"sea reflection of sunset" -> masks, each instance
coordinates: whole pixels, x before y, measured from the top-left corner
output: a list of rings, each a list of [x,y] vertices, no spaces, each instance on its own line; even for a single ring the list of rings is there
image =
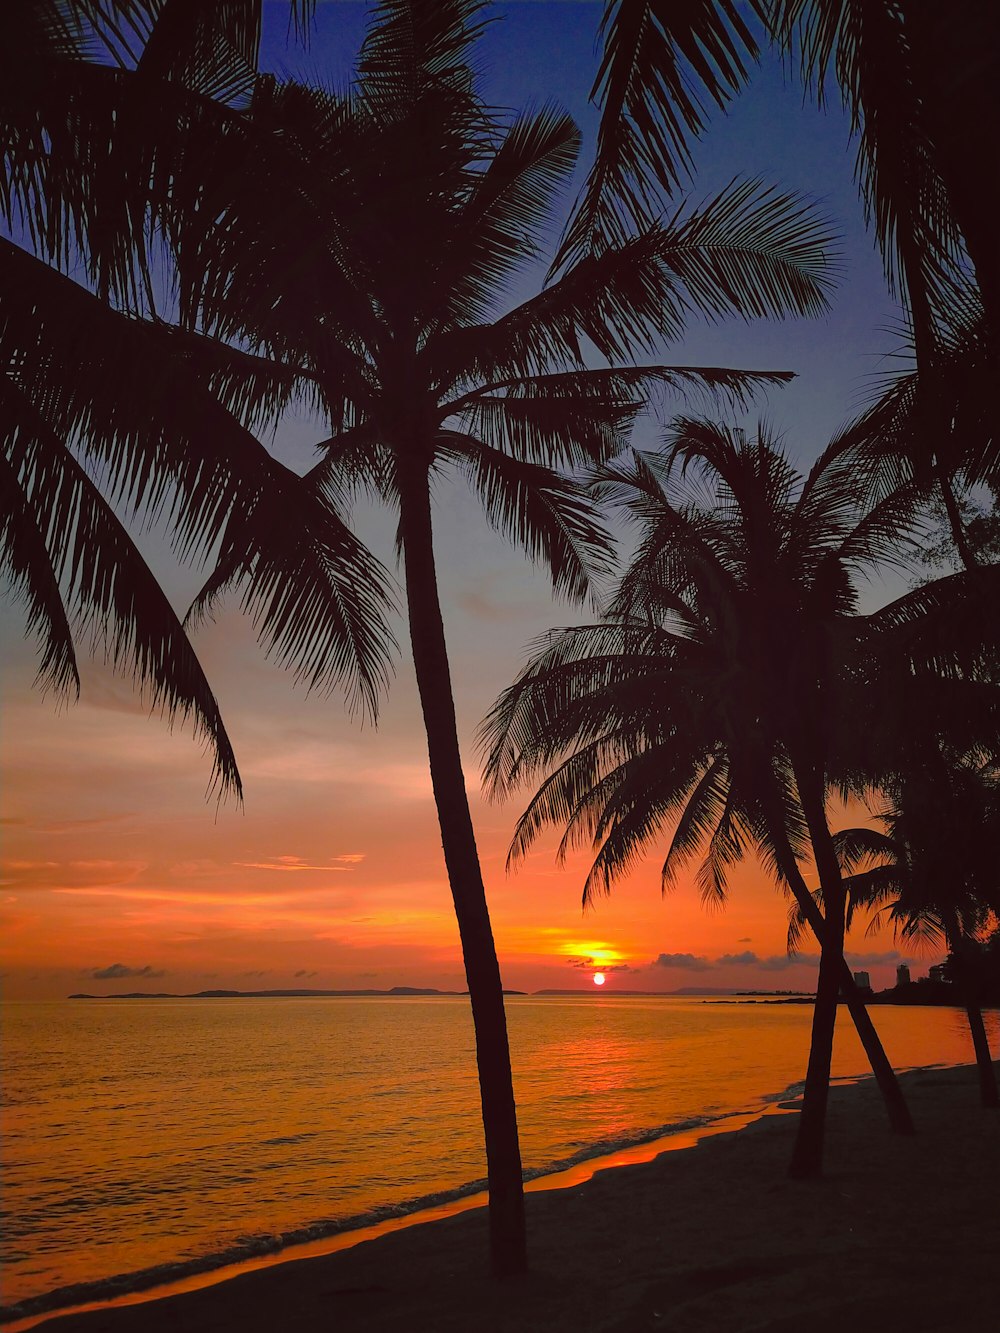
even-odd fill
[[[13,1003],[5,1004],[5,1203],[10,1216],[4,1260],[6,1304],[61,1287],[174,1264],[222,1263],[301,1234],[460,1190],[481,1177],[481,1148],[468,1001],[444,997]],[[810,1006],[588,994],[576,996],[511,997],[508,1006],[525,1166],[530,1173],[778,1099],[803,1075],[811,1013]],[[957,1010],[884,1008],[875,1017],[896,1064],[956,1063],[971,1058],[967,1028]],[[852,1031],[842,1024],[834,1066],[840,1078],[864,1074],[865,1061]]]

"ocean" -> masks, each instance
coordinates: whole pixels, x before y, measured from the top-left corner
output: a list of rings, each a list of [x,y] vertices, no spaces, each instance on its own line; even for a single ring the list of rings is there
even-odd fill
[[[6,1310],[21,1302],[55,1308],[214,1267],[460,1196],[481,1187],[484,1167],[471,1016],[464,997],[412,997],[13,1002],[3,1003],[3,1084],[2,1302]],[[535,1177],[584,1159],[766,1107],[798,1090],[805,1070],[811,1013],[808,1005],[681,997],[586,996],[511,997],[508,1016],[525,1169]],[[879,1006],[872,1015],[896,1067],[970,1062],[974,1054],[961,1010]],[[842,1009],[833,1069],[840,1080],[865,1075],[865,1056]],[[1000,1025],[996,1013],[987,1017],[994,1050]]]

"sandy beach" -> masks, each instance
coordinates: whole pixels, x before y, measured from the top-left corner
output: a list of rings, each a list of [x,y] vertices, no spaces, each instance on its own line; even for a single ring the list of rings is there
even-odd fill
[[[407,1228],[336,1254],[281,1264],[203,1289],[146,1303],[54,1318],[38,1326],[53,1333],[261,1333],[284,1329],[371,1333],[408,1330],[442,1333],[539,1331],[617,1333],[670,1328],[671,1333],[774,1333],[921,1330],[931,1333],[972,1333],[997,1327],[996,1275],[1000,1268],[1000,1116],[979,1108],[973,1069],[912,1071],[903,1080],[920,1132],[909,1140],[888,1134],[875,1088],[869,1082],[833,1089],[825,1179],[801,1184],[784,1177],[796,1116],[779,1114],[645,1164],[600,1171],[585,1185],[528,1195],[532,1272],[524,1278],[496,1285],[486,1270],[485,1215],[482,1210]]]

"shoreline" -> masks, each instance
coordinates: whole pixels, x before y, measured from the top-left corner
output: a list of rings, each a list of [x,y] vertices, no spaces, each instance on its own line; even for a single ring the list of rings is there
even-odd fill
[[[290,1262],[338,1253],[380,1236],[486,1207],[489,1198],[483,1182],[475,1182],[432,1201],[416,1200],[380,1217],[347,1218],[319,1234],[297,1238],[296,1232],[286,1243],[279,1237],[257,1250],[220,1263],[218,1255],[167,1265],[158,1270],[139,1270],[79,1285],[79,1295],[49,1308],[29,1308],[76,1288],[63,1288],[13,1303],[10,1309],[28,1308],[26,1312],[0,1318],[0,1333],[24,1333],[54,1319],[93,1311],[145,1304],[224,1283],[246,1274]],[[766,1116],[797,1108],[795,1088],[789,1088],[764,1100],[751,1109],[725,1113],[710,1119],[680,1123],[666,1132],[655,1132],[608,1150],[596,1144],[567,1161],[525,1174],[525,1193],[571,1188],[588,1182],[597,1172],[650,1162],[665,1153],[690,1149],[716,1134],[737,1132]],[[844,1078],[843,1084],[860,1080]]]
[[[171,1295],[161,1286],[104,1303],[89,1311],[54,1311],[4,1325],[6,1331],[38,1326],[54,1333],[155,1333],[180,1327],[191,1333],[248,1333],[292,1326],[305,1331],[335,1322],[339,1333],[398,1329],[462,1333],[469,1327],[518,1333],[522,1330],[628,1330],[661,1327],[669,1309],[671,1333],[732,1333],[744,1329],[809,1329],[910,1327],[938,1332],[991,1327],[996,1304],[989,1278],[1000,1258],[995,1205],[1000,1171],[1000,1117],[978,1107],[973,1066],[919,1068],[902,1076],[919,1128],[916,1138],[891,1137],[870,1078],[832,1089],[825,1179],[791,1183],[785,1176],[794,1122],[779,1103],[744,1116],[741,1128],[730,1118],[628,1150],[646,1159],[592,1158],[571,1168],[565,1181],[543,1176],[527,1185],[531,1273],[513,1282],[493,1285],[486,1272],[486,1214],[474,1195],[427,1214],[411,1214],[301,1249],[262,1257],[265,1262],[204,1275],[202,1285]],[[827,1324],[821,1310],[802,1315],[817,1279],[827,1307],[841,1312]]]

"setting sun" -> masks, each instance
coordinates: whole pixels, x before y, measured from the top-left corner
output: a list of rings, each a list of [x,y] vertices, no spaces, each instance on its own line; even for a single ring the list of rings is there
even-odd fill
[[[600,972],[596,972],[593,977],[593,981],[596,986],[604,986],[606,978],[604,973]]]

